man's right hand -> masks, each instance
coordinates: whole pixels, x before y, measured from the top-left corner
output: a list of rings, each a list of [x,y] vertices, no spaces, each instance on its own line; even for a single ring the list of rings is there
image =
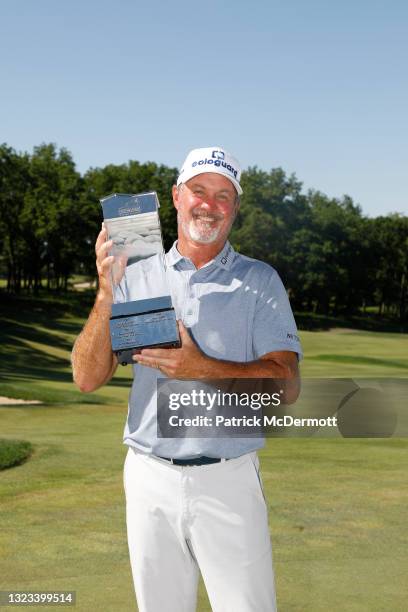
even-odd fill
[[[109,255],[109,251],[113,245],[113,240],[107,240],[109,234],[103,222],[102,228],[97,238],[95,246],[96,258],[96,264],[99,280],[99,286],[98,297],[101,301],[112,304],[113,298],[111,281],[115,285],[119,285],[123,277],[128,259],[126,252],[120,252],[115,256]]]
[[[111,249],[113,242],[112,240],[107,240],[108,236],[107,230],[104,224],[102,224],[102,228],[97,238],[95,246],[96,260],[96,265],[98,274],[99,282],[98,298],[102,301],[107,303],[112,304],[113,300],[111,281],[111,273],[114,257],[108,254],[110,249]]]

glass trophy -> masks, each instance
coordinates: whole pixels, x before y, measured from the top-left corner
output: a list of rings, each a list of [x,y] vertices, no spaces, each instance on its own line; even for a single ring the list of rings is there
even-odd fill
[[[181,346],[176,318],[167,282],[165,257],[159,215],[159,202],[156,192],[138,194],[113,194],[101,199],[104,221],[108,236],[113,243],[109,254],[114,256],[111,275],[113,299],[110,329],[112,348],[122,366],[132,362],[132,354],[139,352],[144,348],[177,348]]]

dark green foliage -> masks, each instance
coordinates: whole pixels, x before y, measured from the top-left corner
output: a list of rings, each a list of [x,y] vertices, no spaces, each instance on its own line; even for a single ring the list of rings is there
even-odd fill
[[[33,447],[29,441],[0,439],[0,470],[12,467],[21,464],[29,457],[33,450]]]
[[[99,198],[114,193],[141,193],[149,191],[157,191],[160,203],[160,215],[163,232],[163,236],[166,248],[170,247],[177,235],[176,218],[176,213],[172,203],[171,190],[177,179],[177,169],[155,164],[153,161],[142,164],[135,160],[119,166],[109,165],[102,168],[91,169],[85,174],[84,179],[85,190],[90,202],[92,199],[98,210],[101,221]]]
[[[83,251],[83,240],[90,222],[89,214],[84,218],[78,214],[81,202],[86,200],[84,196],[83,181],[76,171],[71,155],[63,148],[58,152],[54,144],[44,145],[35,148],[32,155],[19,155],[5,145],[0,147],[0,223],[4,228],[4,240],[2,252],[7,275],[7,286],[9,291],[17,293],[23,288],[38,293],[42,279],[46,280],[47,288],[66,289],[69,276],[80,262]]]
[[[366,218],[348,195],[340,199],[332,199],[318,191],[312,190],[305,195],[301,193],[301,185],[293,175],[288,177],[280,168],[265,172],[251,167],[244,175],[242,204],[232,236],[233,245],[247,255],[267,261],[277,269],[287,288],[294,308],[299,311],[306,311],[327,316],[353,316],[375,305],[380,315],[393,318],[403,324],[407,322],[408,298],[408,217],[396,214],[374,219]]]
[[[67,290],[69,276],[75,273],[95,278],[94,245],[102,220],[99,198],[114,192],[135,193],[146,191],[157,191],[161,206],[160,213],[162,221],[165,246],[169,248],[176,236],[176,215],[171,198],[171,188],[176,179],[177,170],[150,162],[144,164],[134,161],[119,166],[109,165],[104,168],[90,169],[83,178],[76,170],[71,154],[64,148],[58,150],[54,144],[43,144],[35,148],[32,154],[19,154],[4,143],[0,148],[0,273],[7,278],[7,290],[12,293],[19,293],[22,289],[37,294],[44,283],[48,290]]]
[[[394,319],[404,326],[408,315],[408,217],[396,214],[374,219],[367,218],[349,196],[338,199],[330,198],[315,189],[302,194],[302,185],[294,175],[288,175],[279,167],[268,172],[252,167],[242,174],[243,194],[240,210],[231,237],[234,247],[246,255],[266,261],[276,268],[284,281],[295,309],[325,316],[357,316],[375,307],[379,315]],[[172,203],[171,188],[177,178],[177,170],[153,162],[141,163],[132,160],[126,164],[92,168],[82,177],[77,172],[70,153],[49,143],[35,148],[32,154],[19,154],[5,144],[0,147],[0,274],[7,278],[7,290],[17,294],[21,289],[36,293],[45,285],[48,290],[66,291],[69,277],[74,274],[95,278],[94,244],[102,220],[99,198],[115,192],[130,193],[157,190],[161,206],[160,212],[165,245],[168,249],[177,236],[176,213]]]

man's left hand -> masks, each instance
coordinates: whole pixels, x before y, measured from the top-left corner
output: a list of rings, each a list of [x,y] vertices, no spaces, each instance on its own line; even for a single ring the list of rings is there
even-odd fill
[[[204,355],[191,338],[188,331],[179,319],[178,325],[182,347],[177,349],[143,349],[140,354],[133,355],[133,360],[144,366],[158,369],[170,378],[204,378],[210,359]]]

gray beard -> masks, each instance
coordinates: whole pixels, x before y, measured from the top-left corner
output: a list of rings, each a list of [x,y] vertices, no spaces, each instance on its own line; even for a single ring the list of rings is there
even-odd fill
[[[204,244],[210,244],[216,241],[220,233],[221,227],[220,225],[211,228],[210,224],[206,224],[203,217],[199,219],[193,217],[189,222],[185,222],[181,221],[179,216],[178,220],[182,227],[184,232],[192,240]],[[209,219],[213,219],[210,216]]]

